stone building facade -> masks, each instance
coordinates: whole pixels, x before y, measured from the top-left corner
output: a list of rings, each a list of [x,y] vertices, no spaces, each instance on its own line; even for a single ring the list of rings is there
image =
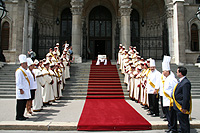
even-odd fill
[[[27,54],[28,49],[33,49],[37,54],[37,58],[42,59],[48,51],[49,48],[53,48],[58,41],[60,44],[60,50],[62,50],[62,45],[67,41],[73,48],[75,62],[80,63],[89,59],[95,59],[98,54],[106,54],[109,59],[117,59],[118,45],[121,43],[126,46],[127,50],[130,45],[138,47],[136,48],[144,58],[149,58],[162,59],[162,55],[170,55],[172,58],[172,62],[178,64],[188,64],[195,63],[200,53],[200,44],[199,40],[200,36],[200,23],[195,14],[197,11],[200,1],[198,0],[4,0],[8,11],[7,16],[1,21],[2,36],[1,47],[6,58],[7,62],[18,62],[18,55],[22,53]]]

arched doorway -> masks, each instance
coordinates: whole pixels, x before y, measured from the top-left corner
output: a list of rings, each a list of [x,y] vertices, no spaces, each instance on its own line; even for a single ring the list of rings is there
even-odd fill
[[[64,44],[66,40],[71,46],[72,31],[72,14],[70,10],[70,8],[67,8],[63,10],[61,14],[61,26],[60,30],[61,28],[60,33],[60,43],[63,44]]]
[[[136,46],[138,52],[139,50],[140,52],[140,44],[139,46],[140,40],[140,19],[139,14],[137,10],[133,9],[131,13],[131,18],[130,16],[131,25],[130,23],[131,27],[131,46]]]
[[[0,48],[3,50],[8,50],[9,48],[9,31],[10,27],[8,22],[7,21],[3,23],[2,27],[2,31],[0,32],[2,32],[1,37],[1,47]]]
[[[98,54],[106,54],[109,59],[113,58],[112,57],[112,16],[110,12],[106,7],[102,6],[98,6],[94,8],[93,8],[89,15],[89,47],[88,45],[89,53],[88,51],[89,55],[88,58],[90,59],[94,59],[96,58]]]

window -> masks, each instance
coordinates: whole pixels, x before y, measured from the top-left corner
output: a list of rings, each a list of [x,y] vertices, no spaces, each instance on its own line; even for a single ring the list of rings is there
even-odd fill
[[[9,48],[9,28],[10,30],[9,23],[8,22],[4,22],[2,26],[1,41],[1,46],[2,50],[8,50]]]
[[[199,45],[198,32],[198,26],[196,24],[192,24],[191,29],[191,50],[194,51],[199,51]]]

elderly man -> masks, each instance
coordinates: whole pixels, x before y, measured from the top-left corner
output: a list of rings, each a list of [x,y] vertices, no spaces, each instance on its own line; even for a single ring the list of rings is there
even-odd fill
[[[24,113],[27,101],[27,99],[29,99],[31,97],[30,92],[30,81],[27,75],[29,74],[26,72],[27,66],[27,60],[26,55],[21,54],[20,56],[19,54],[20,67],[16,70],[15,74],[16,82],[16,97],[17,101],[16,110],[16,120],[26,120],[27,118],[28,117],[24,117]]]

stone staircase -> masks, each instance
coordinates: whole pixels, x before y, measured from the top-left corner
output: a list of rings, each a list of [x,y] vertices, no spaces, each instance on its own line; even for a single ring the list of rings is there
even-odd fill
[[[66,81],[65,89],[63,92],[63,97],[60,99],[68,100],[79,99],[85,99],[87,95],[88,84],[89,76],[91,61],[88,61],[90,62],[79,64],[72,64],[71,67],[71,78],[67,80]],[[0,99],[15,99],[15,71],[18,67],[20,65],[12,64],[5,64],[0,70]],[[186,67],[188,70],[187,78],[191,81],[192,87],[192,98],[200,99],[200,68],[192,66],[186,65]],[[119,75],[121,82],[122,88],[124,93],[125,99],[129,99],[128,93],[126,89],[126,85],[123,83],[124,77],[119,70]],[[176,73],[177,65],[171,64],[171,68],[175,75],[176,75]],[[157,71],[158,69],[161,73],[161,61],[157,61],[156,63],[157,67]],[[112,64],[116,64],[116,62],[112,62]]]
[[[86,62],[88,63],[76,64],[72,64],[71,69],[71,78],[66,81],[65,90],[63,91],[63,95],[62,99],[68,100],[77,99],[85,99],[87,95],[88,83],[89,78],[90,66],[92,62]],[[126,87],[123,83],[122,85],[122,89],[123,87],[124,94],[126,98],[130,98],[128,96],[128,92],[126,91]],[[120,78],[122,81],[123,76],[121,74]]]

